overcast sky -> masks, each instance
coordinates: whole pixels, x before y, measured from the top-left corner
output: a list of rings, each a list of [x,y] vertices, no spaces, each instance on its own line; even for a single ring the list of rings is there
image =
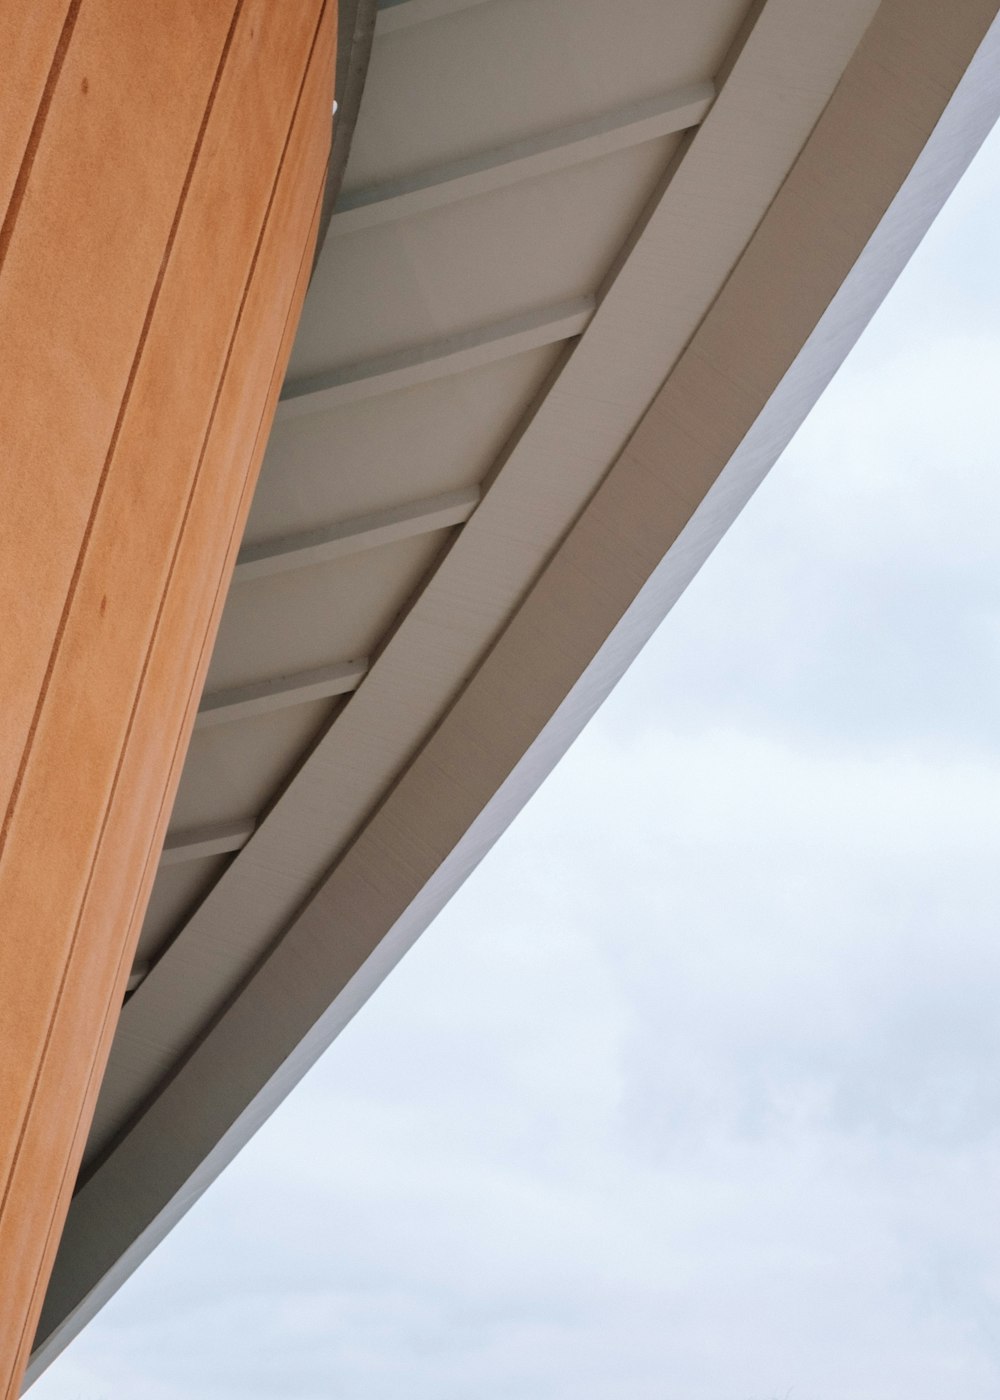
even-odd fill
[[[758,494],[593,724],[459,895],[272,1121],[33,1390],[33,1400],[778,1400],[995,1400],[1000,1391],[1000,455],[1000,141],[994,135],[834,384]]]

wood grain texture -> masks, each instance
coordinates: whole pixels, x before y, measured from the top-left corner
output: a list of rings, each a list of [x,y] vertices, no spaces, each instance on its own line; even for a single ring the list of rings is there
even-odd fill
[[[0,239],[0,414],[6,478],[0,577],[4,714],[0,738],[0,1034],[0,1395],[16,1395],[111,1039],[221,607],[303,298],[329,147],[336,27],[336,0],[234,0],[211,6],[199,0],[96,0],[29,7],[0,0],[0,42],[18,57],[17,80],[1,93],[0,199],[5,212]]]

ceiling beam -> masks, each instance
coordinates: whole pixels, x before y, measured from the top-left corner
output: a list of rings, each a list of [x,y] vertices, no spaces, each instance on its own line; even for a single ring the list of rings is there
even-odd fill
[[[328,228],[330,237],[397,220],[584,162],[698,125],[707,113],[715,94],[713,83],[705,82],[632,104],[612,112],[388,182],[341,195]]]
[[[353,518],[325,527],[246,546],[241,550],[234,572],[234,584],[320,563],[430,532],[464,523],[472,513],[480,498],[479,487],[469,487]]]
[[[146,961],[135,965],[129,975],[126,985],[126,994],[132,994],[148,974],[150,966]]]
[[[484,0],[380,0],[376,21],[376,37],[408,28],[426,21],[447,16],[487,2]]]
[[[584,296],[461,332],[406,350],[394,352],[337,369],[287,382],[275,417],[286,420],[401,389],[507,358],[529,350],[570,339],[582,333],[595,311],[595,298]]]
[[[254,819],[229,823],[215,824],[194,829],[182,830],[167,836],[160,859],[160,866],[173,865],[189,861],[233,852],[241,849],[251,837],[256,825]]]
[[[265,681],[218,691],[204,697],[195,721],[195,728],[203,728],[269,713],[275,710],[353,691],[357,688],[368,669],[367,659],[334,664]]]

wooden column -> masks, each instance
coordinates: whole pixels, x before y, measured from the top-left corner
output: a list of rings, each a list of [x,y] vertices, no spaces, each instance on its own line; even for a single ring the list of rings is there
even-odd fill
[[[0,442],[0,1396],[16,1396],[87,1131],[226,589],[307,280],[329,147],[337,0],[0,0]]]

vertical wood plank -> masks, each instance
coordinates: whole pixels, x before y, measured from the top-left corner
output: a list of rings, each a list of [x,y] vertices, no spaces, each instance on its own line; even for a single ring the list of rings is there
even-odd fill
[[[0,193],[10,203],[0,273],[0,441],[9,479],[0,553],[0,682],[6,699],[0,738],[0,1036],[0,1395],[16,1395],[81,1153],[203,675],[304,293],[329,147],[336,27],[336,0],[232,0],[216,6],[197,0],[85,0],[79,7],[0,0],[0,38],[18,39],[17,80],[0,101],[14,136],[0,164]]]

